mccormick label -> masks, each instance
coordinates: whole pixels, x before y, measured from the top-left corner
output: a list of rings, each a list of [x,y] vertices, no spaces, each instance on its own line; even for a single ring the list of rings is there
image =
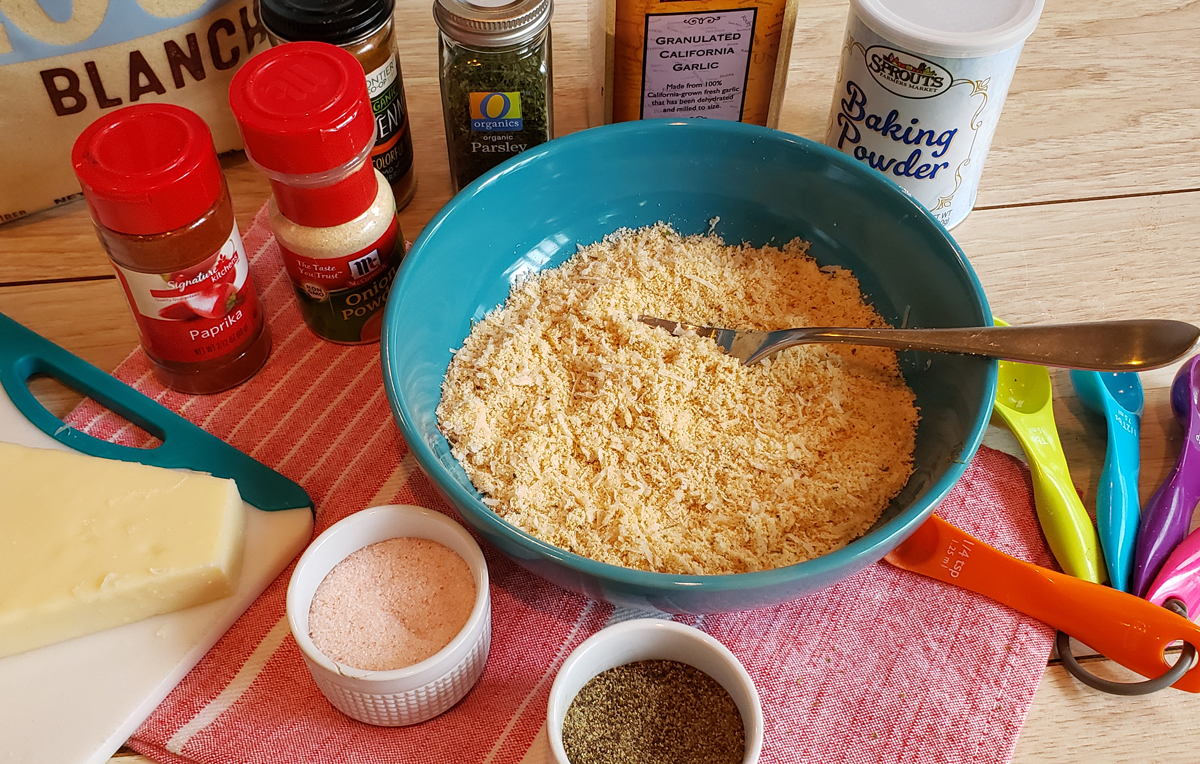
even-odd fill
[[[285,266],[290,277],[306,324],[318,336],[331,341],[346,344],[366,344],[380,340],[383,311],[389,291],[403,256],[398,219],[394,216],[386,233],[370,247],[344,256],[317,258],[300,255],[280,245]]]
[[[967,59],[948,59],[918,55],[893,45],[870,30],[852,12],[824,143],[887,175],[911,194],[948,229],[963,220],[974,205],[982,170],[1022,45],[991,56]]]
[[[159,274],[134,271],[114,263],[138,327],[142,343],[150,354],[160,359],[176,362],[193,362],[213,360],[238,349],[261,322],[261,308],[249,274],[248,262],[236,222],[226,242],[218,252],[193,266],[170,273]]]
[[[646,21],[641,118],[676,117],[700,117],[739,121],[742,117],[757,9],[749,8],[728,11],[657,14],[646,14]]]
[[[394,54],[387,63],[366,75],[369,96],[376,121],[377,140],[371,154],[373,166],[381,172],[390,184],[394,184],[408,173],[413,163],[413,149],[401,80],[396,56]]]

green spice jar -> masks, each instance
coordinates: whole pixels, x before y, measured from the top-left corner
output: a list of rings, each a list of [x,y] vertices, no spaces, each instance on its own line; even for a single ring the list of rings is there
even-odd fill
[[[456,192],[492,168],[523,151],[551,140],[553,131],[551,38],[549,24],[552,13],[552,0],[434,0],[434,18],[440,30],[440,81],[451,176]]]
[[[369,96],[376,123],[375,145],[371,153],[372,164],[385,178],[390,185],[398,208],[403,209],[414,196],[417,183],[414,166],[414,152],[399,60],[395,42],[393,14],[395,0],[260,0],[260,15],[272,44],[305,41],[325,42],[339,47],[354,55],[366,74]]]

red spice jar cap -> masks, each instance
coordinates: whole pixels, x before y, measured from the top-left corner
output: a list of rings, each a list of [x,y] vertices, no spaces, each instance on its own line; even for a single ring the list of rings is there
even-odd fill
[[[308,175],[325,172],[347,164],[373,143],[375,123],[362,67],[350,53],[327,43],[306,41],[290,43],[269,49],[247,61],[234,77],[230,87],[230,105],[242,135],[246,151],[253,161],[270,174]]]
[[[77,139],[72,150],[72,163],[94,220],[110,230],[133,235],[148,235],[168,232],[190,224],[207,212],[222,194],[223,178],[209,128],[199,116],[185,108],[168,104],[136,104],[105,114],[90,124]]]

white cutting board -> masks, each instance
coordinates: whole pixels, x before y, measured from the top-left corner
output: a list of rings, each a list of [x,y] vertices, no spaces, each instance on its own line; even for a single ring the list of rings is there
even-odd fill
[[[103,764],[120,747],[176,685],[305,546],[312,534],[312,515],[308,508],[266,512],[245,504],[247,516],[244,564],[238,589],[231,597],[0,659],[0,764]],[[39,431],[23,417],[0,387],[0,440],[38,447],[69,449]]]

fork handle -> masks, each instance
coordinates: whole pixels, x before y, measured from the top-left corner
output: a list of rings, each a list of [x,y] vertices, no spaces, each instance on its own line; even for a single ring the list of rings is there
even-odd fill
[[[1042,365],[1100,371],[1137,371],[1165,366],[1183,355],[1200,339],[1200,329],[1185,322],[1155,319],[1141,319],[1065,324],[924,329],[846,328],[810,327],[771,332],[765,344],[745,363],[751,363],[766,355],[797,344],[828,343],[867,345],[902,350],[918,350],[975,355]]]

